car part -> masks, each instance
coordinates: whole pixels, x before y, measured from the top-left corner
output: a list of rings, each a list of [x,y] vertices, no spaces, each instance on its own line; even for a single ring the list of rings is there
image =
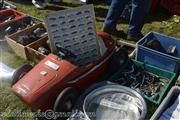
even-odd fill
[[[83,111],[85,115],[85,117],[89,120],[93,120],[116,119],[135,119],[133,120],[145,119],[145,117],[147,113],[147,108],[146,103],[142,96],[135,91],[127,87],[115,84],[113,85],[106,85],[98,88],[89,93],[86,97],[84,101],[83,107]]]
[[[71,112],[74,105],[78,97],[78,93],[77,90],[72,87],[68,87],[63,90],[62,91],[58,96],[55,102],[53,109],[55,112],[60,112],[58,113],[63,112],[67,112],[65,113],[70,112]],[[63,119],[68,117],[65,116],[62,116],[60,117],[59,118]],[[58,116],[57,117],[58,119]]]
[[[46,55],[47,55],[51,52],[49,50],[42,46],[38,48],[38,51],[43,54]]]
[[[18,32],[24,29],[34,25],[38,23],[39,22],[41,21],[33,17],[29,16],[26,17],[23,18],[23,19],[16,21],[13,22],[5,25],[0,28],[2,31],[0,33],[0,38],[1,36],[4,37],[6,35],[10,35],[16,32]]]
[[[176,56],[177,48],[176,50],[176,45],[170,45],[167,50],[167,54],[169,54],[173,56]]]
[[[12,79],[12,83],[11,86],[12,86],[19,80],[28,72],[33,68],[33,66],[29,64],[25,64],[21,66],[13,73]]]
[[[77,110],[83,111],[83,105],[85,97],[91,92],[95,89],[106,85],[109,85],[116,84],[109,81],[101,81],[103,82],[99,82],[92,85],[79,96],[73,109],[74,111]]]
[[[9,35],[13,33],[14,33],[15,30],[10,26],[6,28],[5,31],[6,34]]]
[[[32,65],[27,64],[23,65],[20,67],[16,69],[14,69],[1,62],[0,63],[0,74],[1,72],[0,77],[0,81],[5,81],[11,84],[12,85],[16,83],[21,77],[31,69],[32,69]]]
[[[33,42],[41,38],[46,35],[46,31],[45,28],[41,28],[39,27],[37,28],[33,30],[31,30],[33,31],[28,34],[20,36],[18,36],[17,42],[25,46],[28,45],[28,44]]]
[[[134,89],[141,94],[152,98],[152,99],[157,101],[158,100],[160,95],[160,91],[162,90],[163,86],[166,86],[169,82],[169,80],[170,79],[159,76],[158,76],[149,72],[147,72],[145,71],[145,67],[144,68],[140,68],[134,64],[133,64],[128,67],[128,70],[127,70],[123,72],[119,75],[118,79],[115,79],[111,80],[112,82],[119,83],[119,84],[127,86],[133,89]],[[143,65],[145,66],[145,64]]]
[[[128,54],[127,50],[124,49],[119,47],[116,47],[116,49],[112,57],[111,57],[109,70],[111,74],[112,73],[113,73],[117,71],[128,59]]]
[[[36,110],[40,109],[41,111],[45,111],[49,109],[52,109],[55,101],[60,92],[67,87],[72,87],[80,91],[86,88],[90,85],[96,82],[97,82],[97,78],[101,77],[106,72],[108,68],[109,60],[113,54],[115,45],[113,40],[111,39],[109,35],[103,32],[98,33],[98,34],[102,39],[107,49],[100,59],[93,63],[89,64],[85,66],[79,67],[73,64],[66,60],[62,59],[55,55],[51,54],[48,55],[35,66],[20,80],[14,85],[12,87],[13,92],[19,97],[29,106],[34,110]],[[26,88],[23,87],[26,86]]]
[[[46,33],[47,34],[45,29],[43,28],[36,28],[36,29],[32,31],[34,32],[32,32],[34,36],[38,37],[39,38],[43,37]]]
[[[33,36],[23,35],[25,36],[19,36],[17,40],[17,42],[25,46],[26,45],[34,41],[34,40]],[[32,38],[33,38],[33,39],[32,40]]]
[[[60,57],[64,59],[65,58],[67,58],[71,57],[76,58],[76,55],[75,55],[69,50],[63,48],[58,44],[56,45],[58,52],[59,50],[58,54]]]
[[[0,18],[0,22],[7,22],[15,18],[17,16],[15,15],[11,15],[7,16]]]
[[[9,83],[12,83],[12,78],[13,74],[15,71],[16,70],[12,68],[1,62],[0,63],[0,81],[5,81]]]
[[[180,86],[180,75],[179,75],[175,84],[175,85]]]
[[[161,45],[161,43],[157,40],[155,38],[151,40],[146,43],[146,47],[159,51],[160,51]]]

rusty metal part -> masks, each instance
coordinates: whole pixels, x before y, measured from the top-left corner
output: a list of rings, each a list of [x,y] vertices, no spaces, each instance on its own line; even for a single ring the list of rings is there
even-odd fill
[[[159,93],[162,89],[164,85],[167,85],[169,81],[168,79],[154,74],[146,71],[144,69],[146,68],[140,69],[136,67],[137,66],[132,65],[130,70],[127,72],[122,72],[122,73],[119,78],[115,81],[112,82],[117,82],[124,85],[134,89],[141,93],[143,95],[145,95],[152,98],[152,99],[157,100],[159,99],[160,93]]]

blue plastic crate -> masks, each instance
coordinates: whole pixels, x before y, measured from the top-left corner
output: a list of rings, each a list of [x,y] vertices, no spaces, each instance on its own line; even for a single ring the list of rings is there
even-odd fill
[[[159,68],[167,70],[173,72],[178,73],[180,69],[180,39],[172,37],[171,37],[154,32],[150,32],[140,40],[138,41],[136,45],[137,47],[136,56],[136,60],[138,61],[145,62],[153,66],[159,67]],[[176,45],[176,57],[173,56],[165,53],[154,50],[144,46],[146,42],[150,41],[150,40],[154,39],[158,40],[161,44],[162,48],[161,49],[167,50],[170,45]]]

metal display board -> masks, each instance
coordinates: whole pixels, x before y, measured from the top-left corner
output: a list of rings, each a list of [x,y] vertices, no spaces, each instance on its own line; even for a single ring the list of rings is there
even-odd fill
[[[45,23],[47,26],[47,28],[50,40],[52,52],[57,53],[55,54],[59,55],[59,51],[58,48],[61,47],[67,50],[72,52],[76,57],[65,58],[67,59],[73,63],[79,65],[85,65],[89,63],[91,63],[96,60],[100,57],[99,46],[97,40],[97,36],[95,24],[95,17],[93,5],[83,5],[85,6],[77,7],[72,9],[62,10],[57,12],[45,14]]]

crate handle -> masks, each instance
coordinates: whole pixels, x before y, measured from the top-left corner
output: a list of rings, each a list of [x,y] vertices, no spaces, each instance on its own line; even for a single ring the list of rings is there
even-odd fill
[[[145,42],[146,44],[148,40],[147,41],[147,37],[141,45],[144,46]]]

